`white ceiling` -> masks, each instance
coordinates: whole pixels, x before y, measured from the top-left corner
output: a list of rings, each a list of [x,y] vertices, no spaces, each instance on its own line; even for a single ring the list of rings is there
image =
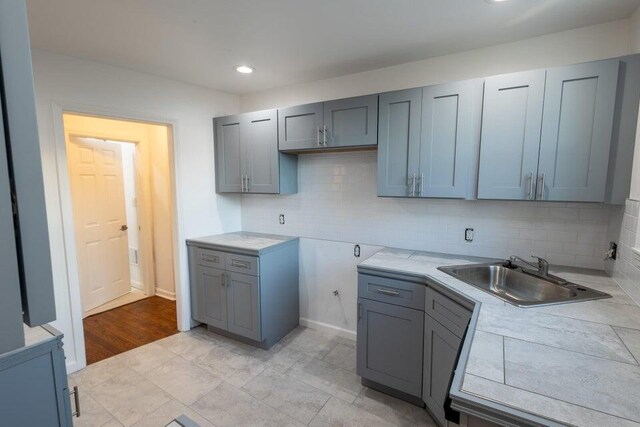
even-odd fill
[[[31,36],[33,47],[146,72],[229,92],[242,94],[295,83],[332,77],[535,36],[628,17],[639,7],[640,0],[512,0],[498,5],[481,0],[28,0]],[[232,69],[236,64],[249,64],[257,69],[253,75],[240,75]]]

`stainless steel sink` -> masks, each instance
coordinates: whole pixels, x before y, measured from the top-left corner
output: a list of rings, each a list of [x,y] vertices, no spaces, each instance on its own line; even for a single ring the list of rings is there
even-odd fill
[[[459,265],[455,266],[439,267],[440,270],[456,278],[495,296],[516,306],[525,307],[558,304],[605,298],[610,298],[611,295],[577,284],[569,282],[553,275],[540,276],[533,270],[524,269],[520,267],[508,267],[499,262],[493,263]]]

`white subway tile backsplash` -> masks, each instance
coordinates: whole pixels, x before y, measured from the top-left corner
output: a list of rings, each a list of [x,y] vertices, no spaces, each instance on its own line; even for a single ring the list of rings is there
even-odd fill
[[[638,265],[635,265],[633,255],[631,248],[636,245],[637,228],[640,202],[634,200],[628,199],[624,208],[612,208],[607,233],[608,240],[617,241],[618,245],[617,259],[614,261],[607,261],[605,267],[619,284],[636,303],[640,304],[640,269]]]
[[[603,269],[602,255],[607,247],[607,225],[612,207],[600,204],[506,201],[385,198],[376,196],[376,152],[357,153],[313,154],[300,155],[298,159],[298,194],[284,196],[254,195],[242,195],[242,226],[243,230],[294,235],[304,237],[412,249],[501,258],[514,254],[525,257],[535,254],[547,258],[553,263]],[[474,228],[474,242],[464,241],[464,229],[468,227]],[[281,212],[286,215],[286,225],[280,225],[277,218]]]

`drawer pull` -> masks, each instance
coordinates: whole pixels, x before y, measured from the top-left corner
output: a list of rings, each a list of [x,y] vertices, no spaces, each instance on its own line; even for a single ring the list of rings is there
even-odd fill
[[[205,254],[203,254],[202,253],[201,258],[203,261],[219,263],[219,259],[217,256],[213,256]]]
[[[395,291],[388,290],[386,289],[378,288],[377,291],[378,293],[389,296],[399,296],[400,294],[399,292]]]
[[[78,386],[74,386],[72,391],[69,394],[74,396],[75,410],[76,411],[72,413],[72,417],[80,417],[80,403]]]
[[[250,262],[245,261],[241,261],[237,260],[233,259],[235,260],[232,260],[232,266],[241,268],[248,269],[250,268]]]

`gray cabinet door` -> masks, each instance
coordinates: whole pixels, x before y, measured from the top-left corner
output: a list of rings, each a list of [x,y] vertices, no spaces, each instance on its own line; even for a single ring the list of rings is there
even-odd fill
[[[279,163],[277,121],[277,110],[260,111],[241,115],[241,138],[243,142],[243,154],[246,159],[246,167],[245,171],[247,178],[246,186],[249,193],[270,193],[277,194],[279,190]]]
[[[420,148],[422,88],[418,88],[392,92],[384,93],[379,96],[377,190],[378,196],[407,196],[416,195],[414,182],[418,175]]]
[[[52,269],[43,174],[35,104],[35,99],[27,17],[26,2],[22,1],[0,1],[0,55],[2,62],[0,75],[4,98],[5,142],[11,153],[12,173],[16,204],[15,226],[19,230],[16,234],[19,251],[24,256],[19,257],[21,279],[19,283],[22,300],[23,321],[30,326],[37,326],[56,320]],[[17,282],[4,284],[16,286]],[[3,234],[1,238],[6,239],[7,235]]]
[[[618,76],[619,60],[608,60],[551,69],[547,71],[538,177],[538,200],[604,202],[612,134],[613,122]]]
[[[359,297],[358,302],[357,344],[357,374],[362,377],[420,398],[422,391],[422,364],[424,315],[422,311],[412,309],[365,299]]]
[[[463,198],[467,196],[469,174],[473,173],[473,152],[477,147],[477,133],[481,117],[482,81],[472,80],[426,87],[423,88],[422,103],[422,122],[420,164],[420,185],[419,196],[427,197]]]
[[[442,425],[446,425],[444,405],[449,393],[451,378],[455,365],[461,341],[458,337],[428,315],[424,317],[424,353],[423,388],[422,397],[429,410]]]
[[[244,173],[244,161],[243,148],[241,134],[241,115],[235,115],[214,119],[215,135],[215,146],[217,187],[217,191],[222,193],[227,192],[241,192],[243,187],[242,180],[242,176]]]
[[[228,325],[228,331],[256,341],[261,341],[260,304],[259,277],[233,272],[227,273],[228,280],[227,289]]]
[[[220,269],[208,267],[201,265],[194,265],[196,287],[196,313],[193,313],[193,318],[206,324],[222,329],[227,329],[227,291],[225,282],[226,278],[225,271]]]
[[[278,146],[280,151],[294,151],[310,149],[315,149],[323,147],[320,130],[322,130],[323,124],[323,103],[316,103],[284,108],[278,110]]]
[[[14,226],[13,212],[10,189],[9,173],[5,141],[3,122],[2,93],[0,91],[0,237],[0,276],[2,280],[0,306],[0,354],[16,349],[24,345],[24,337],[21,304],[20,283]]]
[[[375,146],[377,142],[378,94],[330,101],[324,103],[324,125],[322,137],[324,145],[328,147],[344,147]]]
[[[481,140],[478,188],[478,199],[501,199],[526,200],[535,198],[535,179],[537,173],[545,82],[545,70],[532,71],[502,75],[487,78],[485,84]]]

